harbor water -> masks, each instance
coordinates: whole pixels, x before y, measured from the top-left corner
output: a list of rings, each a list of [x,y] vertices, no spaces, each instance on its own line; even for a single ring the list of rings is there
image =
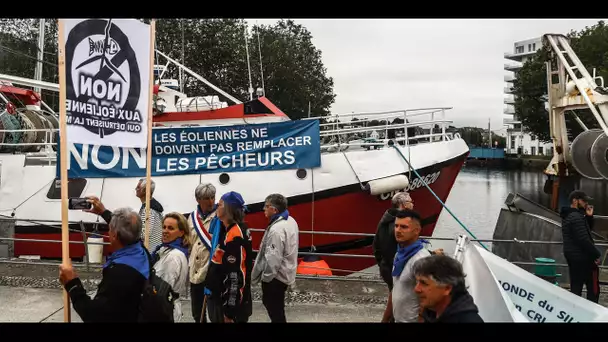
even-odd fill
[[[505,207],[504,203],[509,193],[516,192],[548,208],[550,207],[551,196],[543,191],[547,176],[541,171],[505,170],[494,170],[485,168],[469,167],[464,167],[459,174],[447,200],[446,205],[459,220],[479,239],[491,239],[501,208]],[[599,215],[608,215],[608,200],[605,196],[608,192],[608,181],[596,181],[584,179],[579,181],[580,188],[594,198],[594,212]],[[444,209],[441,214],[433,236],[438,237],[456,237],[462,234],[468,235],[460,224]],[[443,248],[445,252],[450,254],[454,253],[455,241],[440,241],[432,240],[432,248]]]

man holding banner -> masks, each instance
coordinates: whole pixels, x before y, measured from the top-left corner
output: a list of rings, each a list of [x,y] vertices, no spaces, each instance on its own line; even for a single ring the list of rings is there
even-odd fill
[[[58,54],[60,141],[58,169],[61,187],[62,241],[62,270],[70,270],[68,215],[68,166],[69,156],[68,144],[91,144],[99,146],[109,146],[114,149],[125,148],[147,148],[146,163],[146,178],[149,182],[151,175],[151,160],[153,71],[155,28],[154,20],[147,24],[135,19],[120,19],[87,18],[83,19],[58,19]],[[64,291],[64,321],[70,322],[69,295]],[[146,218],[150,217],[150,186],[146,194]],[[145,229],[145,244],[148,248],[149,221]]]

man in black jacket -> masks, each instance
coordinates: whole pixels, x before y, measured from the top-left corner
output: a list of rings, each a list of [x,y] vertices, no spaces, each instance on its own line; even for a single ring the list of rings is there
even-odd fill
[[[483,323],[473,299],[466,289],[464,272],[461,264],[453,258],[445,255],[434,255],[416,261],[412,268],[416,279],[416,284],[414,291],[419,295],[422,321],[426,323]]]
[[[84,322],[138,322],[140,300],[145,280],[149,278],[149,259],[140,238],[142,224],[139,215],[135,212],[128,208],[121,208],[112,213],[109,227],[109,237],[111,246],[114,252],[109,256],[102,272],[102,280],[98,286],[97,292],[93,300],[87,295],[86,291],[71,264],[60,266],[59,278],[61,283],[70,296],[74,308]]]
[[[413,202],[410,196],[407,192],[399,192],[392,197],[392,207],[386,211],[378,224],[376,233],[373,242],[373,253],[379,268],[379,273],[387,285],[390,291],[392,291],[393,285],[392,271],[394,258],[397,250],[397,242],[395,236],[394,228],[396,216],[398,211],[408,209],[413,211]]]
[[[588,204],[593,199],[586,195],[583,191],[575,190],[569,195],[570,207],[561,208],[563,247],[564,255],[568,264],[570,280],[570,291],[581,297],[583,285],[586,285],[587,299],[598,304],[600,290],[599,285],[599,270],[598,266],[601,254],[595,246],[591,233],[593,226],[593,207]]]

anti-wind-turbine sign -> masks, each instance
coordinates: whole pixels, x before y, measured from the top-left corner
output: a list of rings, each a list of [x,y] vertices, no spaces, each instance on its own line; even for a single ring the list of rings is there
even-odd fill
[[[151,103],[149,92],[151,86],[150,71],[150,26],[135,19],[65,19],[65,39],[64,43],[66,79],[66,116],[68,141],[73,143],[141,148],[145,148],[147,143],[148,110]]]

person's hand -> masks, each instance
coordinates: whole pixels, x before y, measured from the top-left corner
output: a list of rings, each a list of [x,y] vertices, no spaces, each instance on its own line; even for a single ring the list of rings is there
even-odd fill
[[[592,216],[593,214],[594,207],[588,205],[586,208],[586,215],[588,216]]]
[[[94,196],[87,196],[87,202],[92,204],[92,208],[90,209],[83,209],[83,211],[96,214],[101,216],[106,209],[105,207],[98,197]]]
[[[228,317],[224,315],[224,323],[234,323],[234,320],[229,318]]]
[[[438,255],[444,255],[444,250],[441,248],[435,250],[434,249],[433,254]]]
[[[77,277],[77,275],[71,263],[71,262],[68,264],[64,264],[62,263],[59,267],[59,279],[61,284],[64,285],[66,284]]]

